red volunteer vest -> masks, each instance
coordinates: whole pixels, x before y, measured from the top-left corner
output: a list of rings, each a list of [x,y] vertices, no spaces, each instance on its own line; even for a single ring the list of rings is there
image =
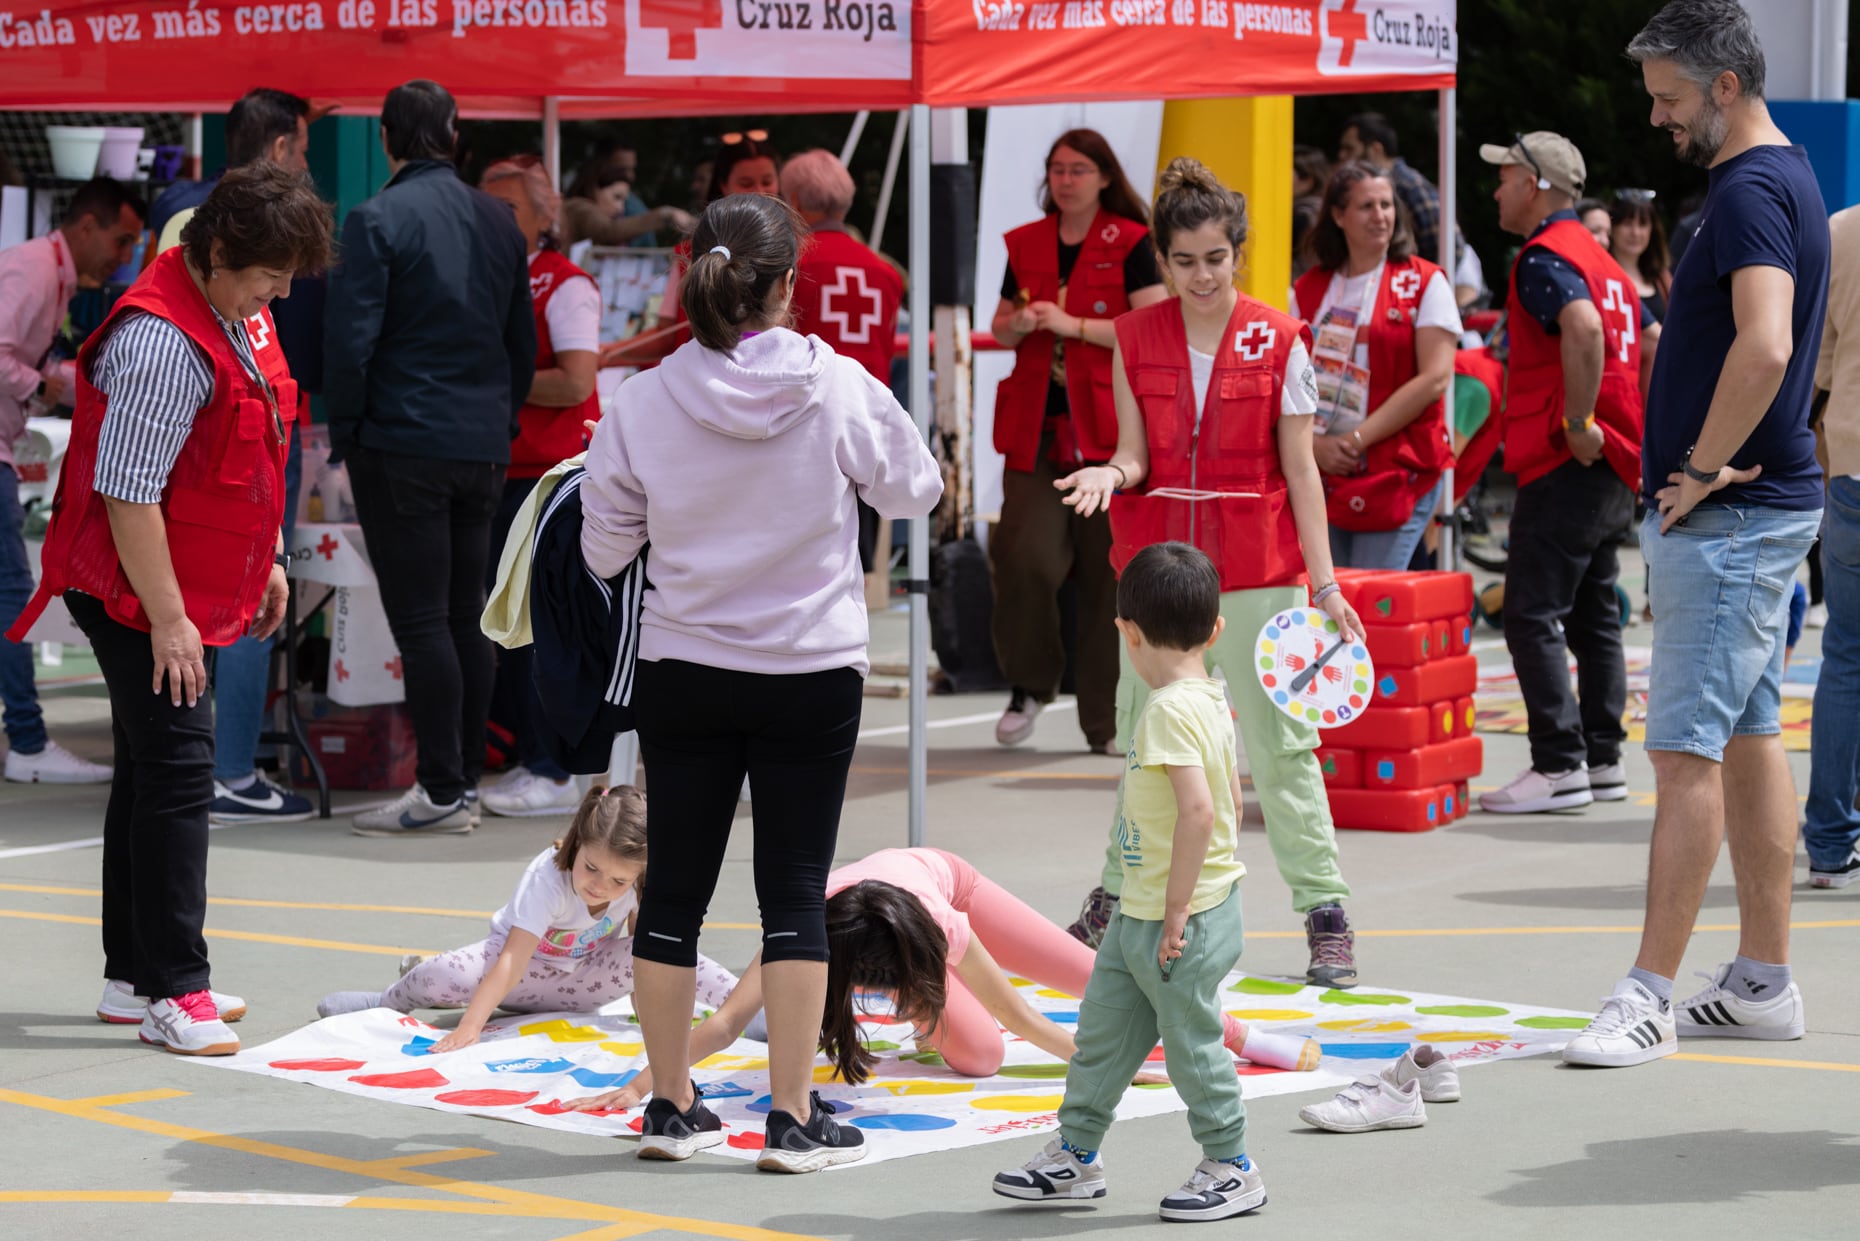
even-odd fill
[[[511,445],[511,460],[506,476],[512,478],[538,478],[564,459],[582,452],[587,444],[583,422],[600,418],[599,394],[592,393],[573,407],[549,407],[525,403],[519,412],[519,434]],[[538,345],[535,366],[539,372],[557,365],[546,314],[548,303],[565,283],[574,279],[593,280],[588,274],[554,249],[540,249],[528,265]]]
[[[1346,478],[1324,475],[1330,523],[1349,531],[1376,531],[1397,529],[1412,515],[1415,503],[1431,489],[1453,460],[1442,399],[1431,404],[1401,431],[1368,447],[1363,474]],[[1419,257],[1385,262],[1379,289],[1366,322],[1358,326],[1358,342],[1367,345],[1369,364],[1368,410],[1372,413],[1418,372],[1415,348],[1416,322],[1423,292],[1440,267]],[[1294,286],[1299,308],[1314,310],[1322,301],[1334,272],[1314,269],[1301,276]]]
[[[196,416],[160,499],[173,567],[188,615],[208,646],[226,646],[244,634],[257,612],[273,566],[284,503],[283,471],[290,427],[296,419],[298,397],[267,309],[244,323],[257,363],[273,395],[248,375],[209,304],[185,270],[182,247],[174,247],[157,258],[79,350],[77,398],[71,436],[42,555],[43,578],[38,591],[7,636],[20,641],[52,597],[74,589],[100,599],[112,620],[147,633],[151,626],[118,559],[103,497],[93,491],[99,436],[108,398],[89,382],[97,353],[124,315],[133,309],[153,314],[180,328],[211,362],[214,389],[208,403]]]
[[[1567,261],[1581,274],[1603,322],[1605,340],[1602,379],[1594,413],[1604,435],[1604,459],[1627,486],[1638,491],[1641,484],[1640,449],[1644,410],[1639,387],[1640,355],[1640,299],[1631,280],[1578,221],[1571,219],[1553,223],[1528,244],[1544,247]],[[1523,485],[1545,475],[1572,458],[1563,429],[1565,414],[1560,337],[1549,335],[1518,301],[1515,261],[1508,304],[1509,358],[1506,386],[1504,445],[1506,466]]]
[[[1455,385],[1463,382],[1480,384],[1486,391],[1490,402],[1490,413],[1486,421],[1462,447],[1456,467],[1454,501],[1456,505],[1464,500],[1472,487],[1481,477],[1503,438],[1503,394],[1505,379],[1504,365],[1488,346],[1475,349],[1462,349],[1455,352]]]
[[[796,332],[819,336],[837,353],[855,360],[888,389],[896,339],[896,326],[904,283],[894,268],[876,253],[839,228],[825,224],[816,229],[797,266],[797,283],[792,305]]]
[[[1193,544],[1214,560],[1223,591],[1295,584],[1304,581],[1305,567],[1275,440],[1285,374],[1293,342],[1311,343],[1305,323],[1241,294],[1217,352],[1199,425],[1185,328],[1178,298],[1126,313],[1115,322],[1126,375],[1143,414],[1151,469],[1142,487],[1112,496],[1113,567],[1119,572],[1142,547],[1173,539]]]
[[[1028,335],[1017,348],[1014,369],[997,390],[994,429],[995,448],[1005,456],[1007,469],[1032,473],[1039,452],[1055,339],[1053,333],[1041,331]],[[1072,314],[1093,319],[1114,319],[1129,310],[1124,271],[1125,259],[1136,246],[1149,243],[1145,225],[1100,210],[1084,239],[1078,258],[1066,284],[1065,309]],[[1080,455],[1086,460],[1105,461],[1116,451],[1117,427],[1111,384],[1112,351],[1073,340],[1065,341],[1067,393]],[[1060,294],[1059,263],[1059,215],[1055,213],[1006,233],[1008,256],[1016,280],[1033,301],[1058,301]]]

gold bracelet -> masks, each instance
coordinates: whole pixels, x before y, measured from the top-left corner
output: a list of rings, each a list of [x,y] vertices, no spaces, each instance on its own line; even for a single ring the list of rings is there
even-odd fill
[[[1082,343],[1088,343],[1086,337],[1086,328],[1090,320],[1082,317],[1079,321],[1080,325],[1079,329],[1078,340]]]

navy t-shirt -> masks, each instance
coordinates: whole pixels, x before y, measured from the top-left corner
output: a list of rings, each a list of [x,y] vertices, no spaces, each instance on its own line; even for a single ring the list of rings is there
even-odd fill
[[[1793,351],[1783,383],[1764,417],[1729,464],[1742,468],[1762,464],[1760,478],[1714,492],[1707,503],[1756,505],[1799,511],[1823,507],[1823,485],[1808,419],[1828,286],[1830,244],[1826,210],[1811,165],[1802,146],[1759,146],[1709,170],[1709,190],[1697,230],[1677,268],[1646,405],[1642,487],[1650,504],[1698,438],[1735,334],[1730,277],[1739,269],[1763,265],[1788,271],[1794,279]]]

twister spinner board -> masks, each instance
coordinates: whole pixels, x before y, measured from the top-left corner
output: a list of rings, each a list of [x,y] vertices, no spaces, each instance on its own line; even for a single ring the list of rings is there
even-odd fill
[[[1323,658],[1338,642],[1339,624],[1316,608],[1296,607],[1277,614],[1264,625],[1256,641],[1254,668],[1262,690],[1272,703],[1294,719],[1323,729],[1352,722],[1369,704],[1374,684],[1373,662],[1360,636]]]

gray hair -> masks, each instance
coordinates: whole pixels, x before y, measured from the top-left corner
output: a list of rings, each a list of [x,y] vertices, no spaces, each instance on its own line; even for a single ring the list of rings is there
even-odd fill
[[[1747,11],[1735,0],[1670,0],[1627,45],[1626,55],[1638,64],[1656,60],[1672,61],[1683,75],[1708,92],[1718,77],[1727,71],[1735,74],[1745,99],[1763,100],[1765,84],[1765,57]]]

